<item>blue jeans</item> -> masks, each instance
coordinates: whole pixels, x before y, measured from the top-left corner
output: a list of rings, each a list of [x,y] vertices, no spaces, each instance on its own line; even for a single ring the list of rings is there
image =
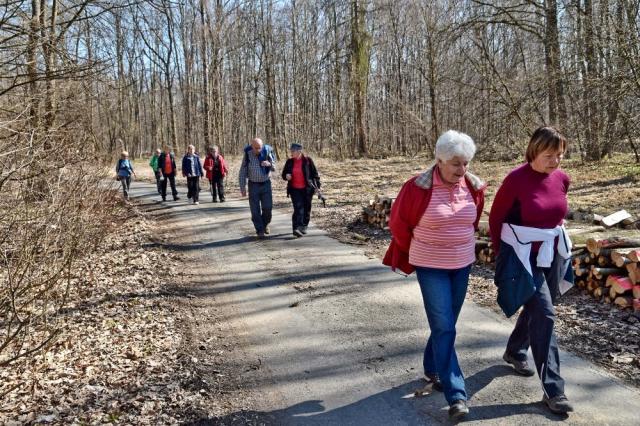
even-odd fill
[[[258,183],[249,181],[248,186],[249,203],[251,212],[251,218],[257,233],[263,233],[267,225],[271,222],[272,214],[272,194],[271,181],[269,180],[262,183]]]
[[[471,265],[461,268],[452,270],[420,267],[416,267],[416,273],[422,294],[427,317],[431,332],[424,351],[423,364],[425,374],[438,374],[443,386],[444,395],[449,405],[458,400],[467,400],[467,394],[465,389],[464,378],[460,368],[454,346],[456,335],[456,324],[466,293]]]
[[[532,297],[526,302],[518,318],[514,329],[508,340],[506,352],[520,361],[526,361],[529,346],[531,346],[534,361],[537,371],[542,383],[543,391],[549,398],[564,394],[564,381],[560,375],[560,364],[558,347],[554,331],[555,313],[547,281],[550,276],[551,268],[541,268],[536,266],[536,253],[532,253],[530,259],[536,291]]]

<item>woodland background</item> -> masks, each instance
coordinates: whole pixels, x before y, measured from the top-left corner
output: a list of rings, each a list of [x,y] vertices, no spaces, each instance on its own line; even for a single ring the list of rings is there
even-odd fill
[[[224,154],[236,154],[256,134],[274,146],[283,159],[289,142],[298,141],[319,157],[342,159],[430,155],[439,134],[450,127],[463,131],[477,140],[479,159],[510,160],[521,157],[531,130],[542,124],[555,124],[571,139],[571,154],[576,161],[594,162],[618,152],[632,153],[638,163],[640,96],[640,2],[636,0],[503,1],[313,0],[266,1],[218,0],[82,1],[60,0],[7,0],[0,7],[0,330],[0,366],[30,355],[56,339],[61,310],[79,276],[74,269],[79,259],[98,245],[114,213],[122,206],[98,190],[106,174],[103,170],[123,148],[138,158],[165,144],[180,154],[191,142],[202,151],[206,145],[218,144]]]

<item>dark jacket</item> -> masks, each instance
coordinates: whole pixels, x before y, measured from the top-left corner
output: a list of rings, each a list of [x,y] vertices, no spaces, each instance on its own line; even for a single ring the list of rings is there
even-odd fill
[[[302,169],[304,177],[308,190],[313,190],[320,189],[321,185],[320,178],[313,160],[309,156],[302,155]],[[286,162],[283,168],[282,177],[286,181],[286,174],[292,174],[294,161],[291,157]],[[291,188],[291,181],[288,181],[287,186],[287,195],[289,195]]]
[[[538,286],[543,284],[539,282],[535,282],[534,277],[530,275],[518,257],[513,247],[507,243],[501,242],[496,262],[496,268],[494,282],[498,288],[497,302],[507,317],[510,317],[533,296]],[[547,277],[547,283],[554,305],[560,295],[560,282],[564,280],[572,285],[574,280],[573,271],[571,267],[571,259],[564,259],[556,252]]]
[[[422,217],[430,201],[432,192],[434,166],[425,172],[408,180],[403,186],[392,206],[389,223],[392,239],[383,260],[383,264],[390,266],[393,270],[398,269],[407,274],[412,273],[416,268],[409,263],[409,251],[414,229]],[[477,214],[473,227],[477,230],[480,217],[482,213],[484,204],[484,195],[486,184],[473,174],[466,172],[465,179],[476,206]]]
[[[164,172],[164,166],[167,153],[163,152],[159,155],[158,162],[158,169],[164,177],[165,176],[175,176],[177,171],[177,169],[174,156],[171,152],[169,155],[171,160],[173,171],[171,174],[167,175]]]
[[[193,156],[185,155],[182,160],[182,173],[186,178],[188,174],[191,174],[192,169],[196,172],[190,177],[201,177],[204,175],[202,167],[199,156],[196,154],[191,155]]]

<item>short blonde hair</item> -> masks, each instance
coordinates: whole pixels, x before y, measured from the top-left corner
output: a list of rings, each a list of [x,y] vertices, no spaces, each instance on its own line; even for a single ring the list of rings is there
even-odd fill
[[[124,150],[121,152],[121,156],[124,157],[129,156],[129,155],[128,151]]]

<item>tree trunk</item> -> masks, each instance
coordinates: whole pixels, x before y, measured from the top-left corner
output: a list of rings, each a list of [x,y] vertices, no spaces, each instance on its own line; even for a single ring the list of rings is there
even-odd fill
[[[367,31],[366,24],[367,0],[352,0],[351,33],[351,64],[352,70],[351,74],[354,97],[354,110],[356,149],[357,156],[366,156],[368,152],[367,111],[367,89],[369,73],[369,58],[371,46],[370,36]]]

